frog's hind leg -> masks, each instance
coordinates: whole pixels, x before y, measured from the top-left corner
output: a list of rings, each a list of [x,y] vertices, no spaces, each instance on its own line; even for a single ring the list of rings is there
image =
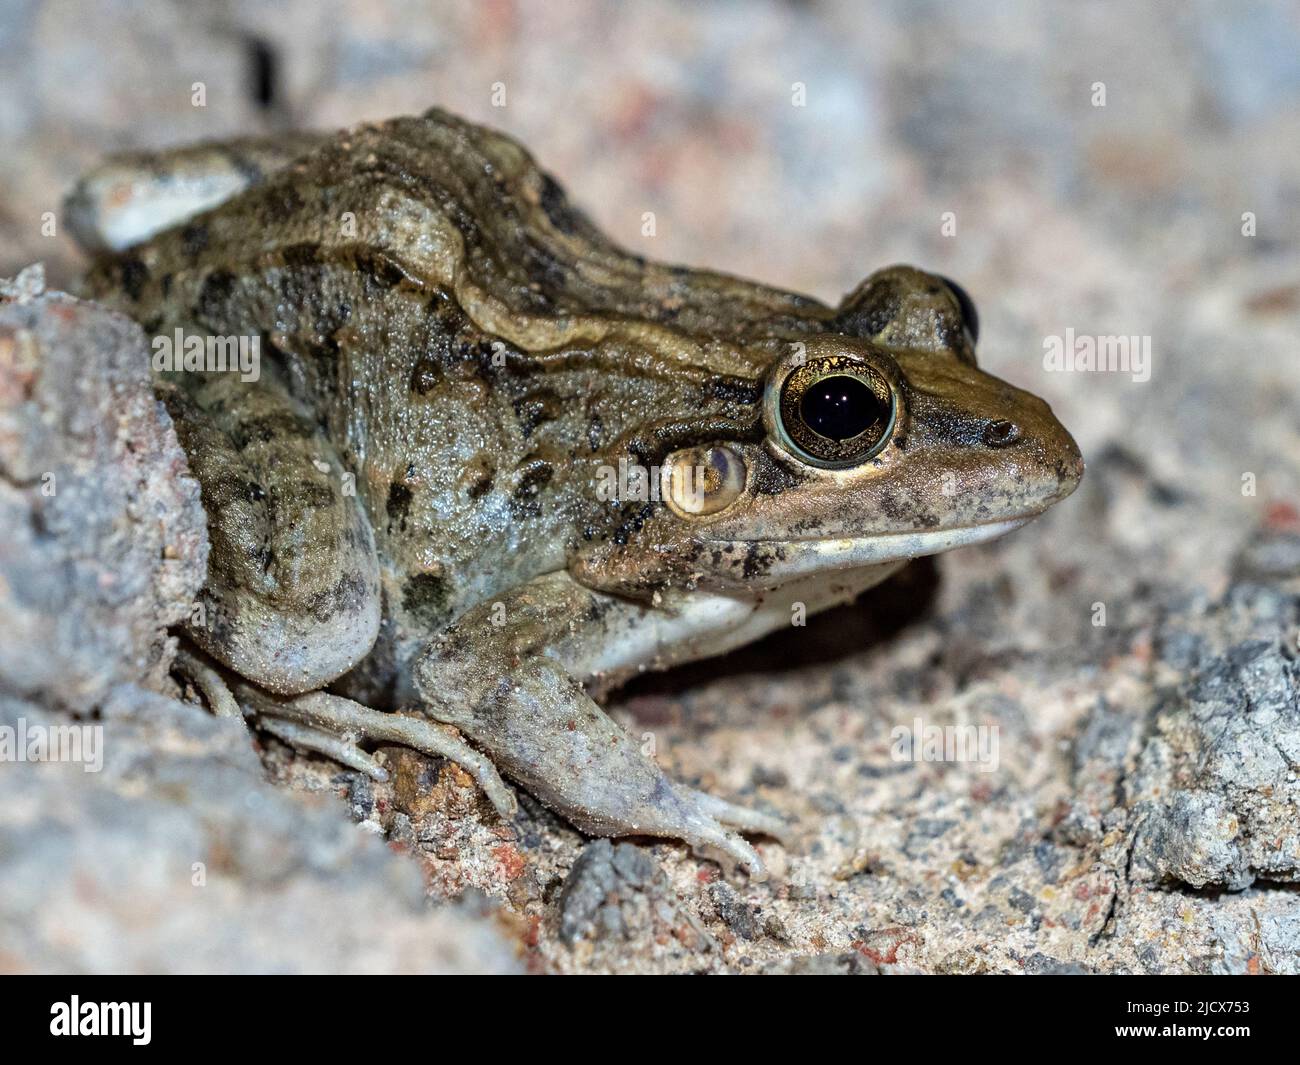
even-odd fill
[[[350,476],[318,429],[270,379],[246,382],[229,373],[175,383],[158,382],[158,393],[170,411],[192,472],[200,484],[211,544],[206,581],[186,630],[199,647],[229,669],[276,693],[296,694],[321,688],[354,667],[372,648],[380,623],[379,567],[369,523],[354,493],[349,493]]]

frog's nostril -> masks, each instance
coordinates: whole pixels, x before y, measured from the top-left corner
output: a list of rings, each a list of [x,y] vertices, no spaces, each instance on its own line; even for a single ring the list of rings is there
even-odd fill
[[[1020,427],[1011,421],[997,421],[991,423],[985,428],[982,438],[986,446],[993,447],[1004,447],[1015,443],[1020,437]]]

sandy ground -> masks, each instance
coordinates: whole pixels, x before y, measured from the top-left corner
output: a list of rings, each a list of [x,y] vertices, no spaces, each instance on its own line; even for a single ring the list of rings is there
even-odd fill
[[[0,967],[12,970],[278,970],[1300,972],[1300,7],[1265,3],[635,4],[402,4],[231,3],[209,17],[182,3],[9,3],[0,16],[0,276],[43,260],[52,286],[69,287],[84,263],[56,220],[61,196],[80,171],[111,150],[302,126],[330,127],[440,105],[516,134],[615,238],[644,255],[730,270],[832,300],[884,263],[907,260],[960,280],[980,305],[982,365],[1048,400],[1083,448],[1089,472],[1076,495],[1007,541],[917,564],[855,605],[720,660],[631,684],[610,704],[677,775],[796,820],[793,845],[759,844],[773,878],[752,884],[670,843],[592,843],[527,799],[517,824],[503,825],[460,770],[396,750],[380,752],[396,779],[381,787],[266,740],[260,761],[239,727],[156,693],[170,646],[158,627],[175,621],[202,566],[203,530],[178,457],[155,423],[132,337],[89,307],[16,292],[0,308],[0,723],[101,723],[105,768],[0,763]],[[1070,332],[1149,344],[1149,374],[1050,371],[1045,346]],[[898,735],[952,724],[996,729],[997,756],[955,761],[900,758]],[[58,472],[62,508],[40,492],[47,471]]]

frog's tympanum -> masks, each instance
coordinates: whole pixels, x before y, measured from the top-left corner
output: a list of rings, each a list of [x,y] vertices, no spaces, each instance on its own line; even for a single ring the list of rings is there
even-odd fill
[[[1042,400],[977,368],[975,311],[963,290],[941,277],[902,265],[874,272],[836,306],[725,275],[648,261],[609,242],[514,140],[436,110],[328,136],[204,146],[110,163],[79,185],[69,205],[75,227],[105,253],[87,280],[88,293],[136,318],[162,352],[173,337],[217,338],[195,360],[159,361],[157,384],[201,488],[212,544],[207,580],[189,637],[215,662],[195,671],[213,681],[209,701],[232,708],[231,691],[257,725],[291,743],[381,773],[358,743],[405,742],[464,764],[506,817],[516,801],[497,769],[590,834],[674,837],[761,871],[758,855],[737,832],[779,835],[786,823],[673,781],[591,697],[637,672],[718,654],[860,594],[914,558],[993,539],[1029,521],[1072,491],[1083,472],[1079,449]],[[261,354],[255,375],[212,368],[234,337]]]

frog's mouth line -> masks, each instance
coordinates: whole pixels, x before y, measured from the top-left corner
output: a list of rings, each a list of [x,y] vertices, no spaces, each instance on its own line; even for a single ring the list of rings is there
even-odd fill
[[[791,577],[822,571],[854,568],[913,559],[962,547],[985,543],[1000,537],[1028,523],[1036,514],[1012,519],[947,529],[913,532],[885,533],[853,538],[705,540],[712,546],[732,545],[747,552],[762,550],[768,557],[764,559],[768,573]]]

